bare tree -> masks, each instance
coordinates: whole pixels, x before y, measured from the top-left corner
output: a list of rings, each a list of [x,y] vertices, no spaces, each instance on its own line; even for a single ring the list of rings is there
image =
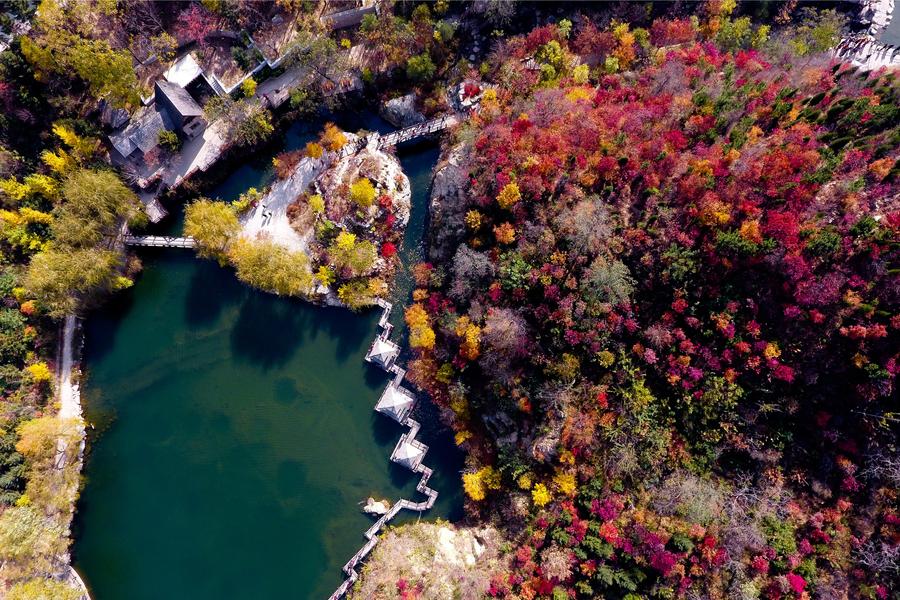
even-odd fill
[[[495,275],[494,265],[486,254],[473,250],[463,243],[458,249],[454,257],[452,266],[453,278],[449,292],[450,297],[458,301],[467,300],[474,290],[478,289]]]

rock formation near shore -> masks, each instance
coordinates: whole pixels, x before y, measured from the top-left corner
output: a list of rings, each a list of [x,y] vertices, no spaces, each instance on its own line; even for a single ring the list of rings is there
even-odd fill
[[[449,598],[478,599],[485,597],[494,574],[503,571],[506,565],[499,549],[504,540],[498,531],[489,527],[464,529],[444,522],[410,524],[393,529],[384,535],[363,570],[361,578],[349,596],[350,600],[384,600],[408,597],[409,592],[416,590],[416,598],[441,600]]]
[[[434,171],[431,196],[430,215],[431,221],[428,237],[428,259],[433,262],[442,262],[452,258],[456,242],[465,232],[465,195],[467,183],[467,172],[463,166],[466,149],[464,143],[449,148],[445,148]]]

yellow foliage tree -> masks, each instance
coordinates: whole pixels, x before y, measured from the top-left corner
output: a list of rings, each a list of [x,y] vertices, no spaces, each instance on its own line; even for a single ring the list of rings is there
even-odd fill
[[[420,304],[416,303],[409,307],[405,313],[405,318],[410,330],[409,342],[412,347],[416,348],[433,349],[435,341],[435,335],[433,330],[430,325],[429,317],[424,309]]]
[[[342,250],[351,250],[354,248],[356,241],[356,235],[347,231],[342,230],[336,238],[335,243],[336,247]]]
[[[249,98],[253,97],[256,93],[257,87],[257,82],[251,77],[245,80],[241,85],[241,89],[244,97]]]
[[[535,506],[542,507],[549,503],[552,499],[549,491],[543,483],[537,483],[532,490],[532,499]]]
[[[473,473],[465,473],[462,477],[464,490],[469,497],[470,498],[475,501],[481,501],[485,499],[486,495],[486,490],[482,480],[478,472]]]
[[[501,244],[511,244],[515,241],[516,233],[514,226],[508,222],[505,222],[493,228],[493,229],[497,242]]]
[[[26,369],[36,383],[40,383],[49,382],[54,376],[45,362],[38,362],[27,366]]]
[[[371,181],[367,178],[360,178],[350,186],[350,199],[356,204],[361,207],[368,207],[372,205],[376,195],[376,191]]]
[[[560,492],[567,496],[571,496],[575,494],[577,487],[574,474],[562,471],[558,471],[553,480]]]
[[[481,213],[477,210],[469,210],[465,216],[465,222],[468,228],[474,231],[480,228],[483,221],[483,217]]]
[[[334,271],[329,266],[323,265],[319,267],[315,277],[320,283],[322,285],[327,287],[334,283],[336,277]]]
[[[497,197],[497,201],[500,207],[504,209],[509,209],[521,199],[521,195],[519,187],[514,181],[510,183],[506,184]]]
[[[323,197],[319,194],[315,194],[309,197],[308,203],[312,211],[317,214],[323,213],[325,209],[325,203]]]
[[[463,341],[460,347],[460,355],[469,360],[474,360],[478,358],[480,351],[481,328],[474,324],[468,324],[462,334]]]
[[[100,144],[98,138],[80,136],[71,128],[61,123],[55,123],[52,127],[53,133],[70,149],[77,159],[81,160],[89,158],[95,154],[99,148]]]
[[[338,151],[347,143],[347,139],[343,132],[333,123],[326,123],[321,138],[322,145],[330,151]]]
[[[323,155],[324,151],[323,147],[319,144],[314,142],[308,142],[305,147],[305,152],[307,156],[314,159],[318,159]]]
[[[61,148],[55,151],[44,150],[41,154],[41,159],[51,170],[60,175],[62,175],[72,170],[76,165],[75,159],[67,152]]]
[[[485,500],[487,490],[499,490],[501,486],[500,474],[491,466],[486,466],[473,473],[465,473],[463,476],[463,482],[465,493],[473,500],[478,501]]]

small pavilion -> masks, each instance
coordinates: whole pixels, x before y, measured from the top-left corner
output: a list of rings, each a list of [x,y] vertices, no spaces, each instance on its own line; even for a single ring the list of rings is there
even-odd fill
[[[391,368],[400,351],[399,346],[385,337],[380,335],[375,339],[364,360],[377,364],[387,371]]]
[[[404,423],[411,411],[416,401],[415,396],[408,390],[392,381],[384,391],[375,407],[375,410],[392,418],[400,423]]]
[[[427,446],[409,436],[405,433],[400,439],[391,456],[390,460],[402,465],[411,470],[416,471],[418,468],[427,450]]]

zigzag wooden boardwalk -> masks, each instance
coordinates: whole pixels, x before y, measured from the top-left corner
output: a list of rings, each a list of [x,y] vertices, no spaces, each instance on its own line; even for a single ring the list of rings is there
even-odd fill
[[[415,489],[425,496],[425,500],[418,502],[400,499],[365,532],[366,542],[342,568],[347,577],[331,596],[329,600],[340,600],[359,578],[358,565],[371,553],[378,541],[378,535],[384,526],[388,523],[403,509],[421,513],[432,508],[438,496],[438,492],[427,485],[433,471],[421,462],[428,449],[426,445],[415,439],[421,427],[420,423],[408,416],[411,406],[400,412],[393,412],[382,405],[390,390],[401,390],[415,402],[415,397],[401,386],[406,371],[394,362],[399,348],[388,339],[393,327],[388,320],[393,306],[380,298],[377,302],[382,309],[379,325],[382,330],[376,337],[365,358],[367,362],[378,365],[394,376],[375,409],[392,417],[409,427],[409,431],[402,435],[391,457],[392,461],[411,467],[414,472],[422,475]],[[408,457],[401,451],[411,449],[416,453],[412,457]]]
[[[140,236],[126,235],[124,238],[124,244],[131,246],[156,247],[177,248],[193,248],[197,245],[193,237],[157,236]]]

